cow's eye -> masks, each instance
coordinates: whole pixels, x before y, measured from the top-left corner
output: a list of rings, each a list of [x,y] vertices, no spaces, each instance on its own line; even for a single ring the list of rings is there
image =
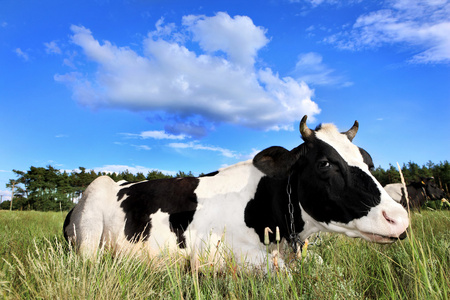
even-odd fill
[[[321,161],[319,162],[318,163],[318,168],[323,170],[326,169],[330,168],[331,167],[331,163],[328,161]]]

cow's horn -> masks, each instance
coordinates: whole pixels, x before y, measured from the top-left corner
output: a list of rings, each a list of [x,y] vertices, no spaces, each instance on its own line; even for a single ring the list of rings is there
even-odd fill
[[[306,123],[307,117],[307,115],[304,115],[302,119],[299,127],[302,138],[306,141],[311,140],[314,136],[314,132],[310,129],[308,127]]]
[[[359,125],[358,121],[355,121],[353,125],[348,131],[344,133],[348,138],[351,142],[353,140],[356,135],[357,131],[358,131]]]

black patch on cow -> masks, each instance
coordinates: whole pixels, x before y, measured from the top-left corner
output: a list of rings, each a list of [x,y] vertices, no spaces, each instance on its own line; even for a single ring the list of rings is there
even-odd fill
[[[435,180],[431,177],[432,178],[421,178],[421,183],[425,185],[425,189],[427,197],[428,197],[432,200],[439,200],[445,197],[445,191],[439,188],[434,181]]]
[[[71,216],[73,212],[74,208],[72,208],[67,215],[64,222],[63,227],[63,233],[64,237],[67,242],[69,241],[68,238],[68,236],[66,232],[66,227],[69,225]]]
[[[186,248],[186,242],[185,238],[184,233],[189,224],[193,219],[193,214],[194,216],[195,211],[187,211],[183,212],[179,212],[170,214],[169,218],[169,222],[171,227],[171,231],[175,233],[176,234],[178,243],[180,248]]]
[[[437,200],[441,199],[445,197],[445,192],[441,189],[437,187],[432,178],[420,178],[420,181],[415,181],[411,182],[407,185],[407,189],[409,198],[409,208],[413,210],[416,209],[420,211],[420,207],[424,205],[428,199],[433,200]],[[406,199],[406,197],[403,186],[401,189],[402,193],[402,197],[400,202],[406,209],[408,206]]]
[[[402,198],[401,196],[400,204],[402,204],[406,209],[408,206],[408,201],[409,203],[409,208],[413,210],[416,209],[420,211],[420,207],[426,202],[427,198],[426,192],[424,188],[420,182],[412,182],[406,186],[408,193],[408,197],[409,201],[406,200],[406,195],[405,190],[403,186],[401,188],[401,192]]]
[[[281,237],[289,240],[289,236],[291,232],[290,227],[290,217],[288,207],[288,195],[286,190],[288,183],[287,179],[278,179],[265,176],[259,182],[254,198],[249,201],[244,212],[244,220],[247,226],[254,229],[260,239],[261,243],[264,243],[264,231],[267,226],[272,230],[274,234],[270,234],[269,238],[271,242],[275,242],[275,230],[278,225]],[[292,201],[294,208],[295,231],[298,233],[303,229],[304,223],[301,217],[301,213],[298,201],[292,196]],[[296,194],[295,187],[292,187],[292,195]],[[295,178],[290,179],[295,181]]]
[[[119,202],[126,194],[127,198],[120,205],[125,213],[125,235],[129,241],[147,240],[151,229],[151,215],[160,210],[165,213],[169,213],[169,220],[171,231],[175,233],[180,247],[185,247],[185,241],[184,232],[189,224],[192,220],[197,206],[197,198],[194,192],[199,182],[199,178],[189,177],[184,178],[162,179],[141,182],[121,189],[117,195]]]

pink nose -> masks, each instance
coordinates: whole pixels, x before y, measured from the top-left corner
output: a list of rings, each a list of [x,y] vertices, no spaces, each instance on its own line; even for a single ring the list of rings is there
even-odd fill
[[[408,226],[409,222],[408,220],[403,217],[399,216],[397,218],[390,216],[384,211],[382,213],[385,220],[389,223],[391,231],[392,237],[396,237],[402,239],[406,238],[406,230]]]

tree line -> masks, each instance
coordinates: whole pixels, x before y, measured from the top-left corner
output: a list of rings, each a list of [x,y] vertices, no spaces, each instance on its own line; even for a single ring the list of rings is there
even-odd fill
[[[130,182],[135,182],[146,180],[193,176],[192,172],[187,173],[180,171],[174,176],[168,175],[156,170],[150,171],[145,175],[142,173],[132,174],[127,170],[117,173],[96,172],[92,170],[88,171],[84,167],[80,167],[78,171],[69,172],[58,170],[50,165],[46,167],[37,167],[31,166],[28,171],[12,170],[16,175],[17,179],[11,179],[6,187],[12,190],[12,201],[3,201],[0,205],[0,209],[28,210],[51,211],[68,210],[73,207],[89,184],[98,177],[105,175],[110,177],[115,181],[119,181],[124,180]],[[419,180],[422,177],[434,177],[436,183],[449,194],[450,181],[450,163],[447,161],[436,164],[430,161],[422,167],[412,161],[403,165],[401,169],[406,182]],[[390,183],[396,183],[400,182],[400,174],[397,168],[390,164],[389,169],[384,169],[380,166],[371,172],[383,186]]]
[[[187,173],[180,171],[174,176],[168,175],[156,170],[150,171],[145,175],[140,172],[136,174],[132,174],[128,170],[118,173],[95,172],[94,170],[87,171],[85,167],[79,167],[79,171],[73,171],[69,173],[55,168],[50,165],[46,167],[37,167],[31,166],[28,171],[12,170],[16,175],[17,179],[10,179],[6,187],[12,190],[13,197],[12,201],[3,201],[0,205],[0,209],[28,210],[51,211],[68,210],[73,207],[89,184],[98,177],[106,175],[112,178],[115,182],[123,180],[130,182],[135,182],[145,180],[193,176],[191,172]]]

